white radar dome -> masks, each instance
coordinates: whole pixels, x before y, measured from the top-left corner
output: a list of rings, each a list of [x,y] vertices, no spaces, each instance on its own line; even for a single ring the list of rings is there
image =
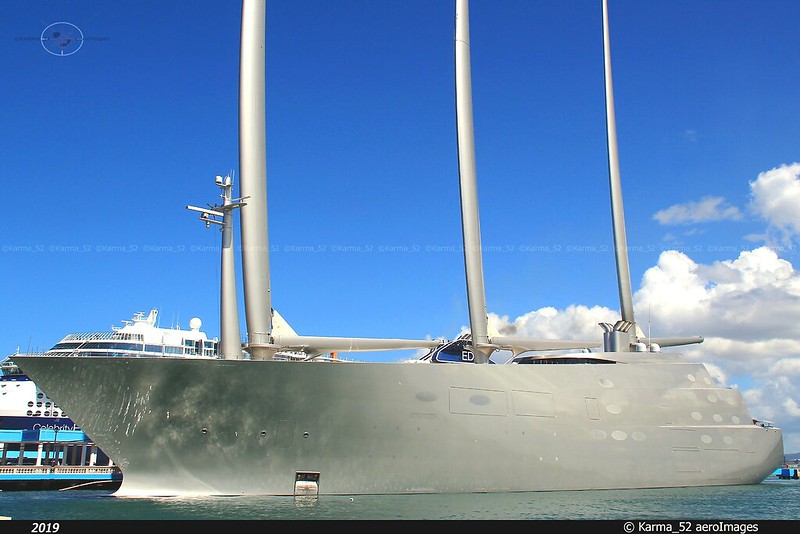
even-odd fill
[[[202,322],[200,318],[195,317],[190,320],[189,325],[192,330],[199,330],[202,325]]]

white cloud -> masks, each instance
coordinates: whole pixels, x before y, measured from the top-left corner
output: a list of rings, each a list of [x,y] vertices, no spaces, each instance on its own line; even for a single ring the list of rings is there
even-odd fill
[[[499,316],[493,313],[489,313],[489,328],[498,332],[502,335],[531,338],[599,340],[603,339],[597,323],[604,322],[615,322],[618,318],[618,312],[599,306],[595,306],[591,308],[581,305],[572,305],[563,310],[559,311],[552,307],[545,307],[535,311],[529,312],[509,322],[508,316]]]
[[[770,370],[770,374],[777,377],[800,378],[800,359],[794,358],[782,358],[775,363]],[[800,353],[800,351],[796,351],[796,353]]]
[[[761,247],[751,251],[743,251],[737,259],[717,262],[710,265],[698,265],[682,252],[668,251],[662,253],[657,264],[645,272],[640,289],[634,297],[634,303],[639,315],[647,312],[652,318],[653,324],[668,331],[691,335],[699,333],[734,340],[751,339],[769,339],[779,336],[800,338],[800,277],[789,262],[779,258],[772,249]]]
[[[800,235],[800,163],[794,163],[790,165],[785,165],[760,173],[756,179],[750,183],[751,194],[750,209],[763,218],[770,224],[771,229],[779,231],[781,241],[786,242]]]
[[[747,234],[743,236],[743,240],[751,242],[758,243],[766,242],[768,240],[768,236],[765,232],[764,234]]]
[[[702,199],[698,202],[690,202],[683,204],[677,204],[657,212],[653,215],[653,219],[664,225],[688,224],[692,223],[731,220],[740,220],[742,217],[740,210],[736,207],[727,203],[723,197],[713,197],[709,196]]]
[[[800,407],[795,399],[786,399],[783,404],[784,408],[785,408],[787,413],[796,417],[800,417]]]

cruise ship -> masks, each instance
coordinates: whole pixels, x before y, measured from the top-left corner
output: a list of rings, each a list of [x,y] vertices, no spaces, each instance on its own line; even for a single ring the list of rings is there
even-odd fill
[[[179,328],[163,328],[158,325],[158,309],[151,309],[147,315],[143,312],[137,312],[121,326],[112,326],[109,331],[82,332],[68,334],[47,351],[28,355],[75,357],[202,357],[211,358],[218,357],[218,338],[210,339],[200,329],[203,323],[196,317],[190,320],[189,330]],[[0,361],[0,430],[37,431],[41,430],[76,431],[81,430],[56,402],[20,369],[14,359],[21,355],[18,351]]]
[[[0,430],[25,431],[33,431],[41,429],[66,430],[79,430],[77,426],[50,397],[35,384],[16,364],[11,357],[7,357],[0,362]]]
[[[133,357],[194,356],[217,357],[218,339],[210,339],[201,331],[202,321],[196,317],[189,321],[189,330],[178,328],[163,328],[157,325],[158,309],[151,309],[147,315],[142,312],[135,313],[132,319],[123,321],[123,327],[112,327],[110,331],[71,333],[64,337],[44,354],[55,356],[106,357],[124,356]]]

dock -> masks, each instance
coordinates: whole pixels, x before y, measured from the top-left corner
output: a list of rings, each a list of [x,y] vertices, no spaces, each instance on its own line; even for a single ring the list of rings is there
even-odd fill
[[[122,482],[122,472],[82,431],[41,429],[33,431],[19,430],[0,430],[0,491],[55,490],[82,489],[105,489],[116,490]]]

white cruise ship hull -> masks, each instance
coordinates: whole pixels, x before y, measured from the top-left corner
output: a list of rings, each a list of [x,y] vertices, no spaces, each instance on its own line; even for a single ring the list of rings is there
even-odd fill
[[[716,385],[702,364],[670,359],[668,354],[602,353],[603,358],[619,357],[618,363],[493,365],[385,363],[320,363],[172,358],[90,358],[19,356],[17,364],[61,405],[122,470],[124,477],[116,496],[201,495],[387,494],[539,491],[760,484],[784,460],[780,429],[754,424],[738,390]]]

